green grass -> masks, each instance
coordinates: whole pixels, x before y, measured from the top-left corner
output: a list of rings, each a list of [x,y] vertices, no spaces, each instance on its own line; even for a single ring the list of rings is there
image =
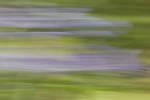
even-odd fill
[[[93,92],[93,95],[87,96],[88,97],[84,96],[82,100],[149,100],[149,94],[147,93],[131,93],[133,92],[129,93],[131,92],[126,93],[122,92],[114,92],[102,91],[98,92],[100,91],[96,92]]]
[[[13,99],[18,100],[31,99],[36,98],[36,100],[52,100],[50,99],[59,100],[85,100],[83,99],[92,100],[98,100],[102,98],[103,99],[120,100],[118,99],[125,100],[125,99],[132,100],[140,100],[140,98],[144,98],[141,100],[148,100],[149,97],[148,92],[150,91],[150,87],[149,85],[150,81],[150,77],[144,75],[146,73],[140,74],[137,72],[127,72],[129,73],[121,72],[80,72],[58,73],[39,73],[25,72],[1,71],[0,76],[0,99],[6,100],[10,100]],[[126,97],[127,98],[122,98],[122,97]],[[126,96],[129,95],[131,96]]]

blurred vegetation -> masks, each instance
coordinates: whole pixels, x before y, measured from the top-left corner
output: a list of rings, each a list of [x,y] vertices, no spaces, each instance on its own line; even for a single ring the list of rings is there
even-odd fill
[[[107,100],[149,100],[150,85],[150,81],[149,70],[138,72],[91,72],[74,72],[57,74],[47,73],[34,73],[18,72],[14,72],[0,71],[0,99],[5,100],[33,100],[33,98],[36,100],[74,100],[72,99],[81,100],[98,100],[102,99]],[[60,4],[61,6],[74,7],[89,7],[94,9],[89,15],[107,19],[116,20],[126,20],[134,26],[128,29],[127,28],[127,33],[119,35],[119,38],[113,38],[97,39],[96,42],[109,44],[122,48],[135,49],[143,50],[141,56],[147,64],[150,64],[150,8],[150,4],[149,0],[29,0],[29,2],[52,2]],[[44,42],[38,41],[38,37],[30,39],[23,38],[17,39],[13,38],[9,39],[0,38],[0,45],[24,45],[32,43],[38,45],[42,44],[43,45],[47,45],[52,44],[47,40],[50,38],[45,39],[44,37]],[[77,30],[82,30],[81,28],[65,29],[39,29],[33,28],[35,29],[7,28],[0,28],[0,31],[67,31],[76,29]],[[97,93],[98,95],[98,99],[94,99],[96,96],[94,91],[102,91]],[[89,97],[93,91],[95,97]],[[6,2],[11,0],[2,0],[0,2]],[[98,29],[105,30],[105,28],[96,28]],[[10,2],[16,1],[20,1],[18,0],[12,0]],[[8,5],[1,5],[0,3],[1,7]],[[72,41],[71,39],[66,41]],[[104,92],[108,90],[110,92]],[[95,38],[90,38],[95,40]]]
[[[108,96],[103,99],[106,99],[111,95],[115,93],[117,94],[112,97],[115,97],[125,96],[125,94],[132,95],[132,98],[129,97],[126,99],[131,100],[135,100],[141,98],[143,98],[143,100],[148,100],[150,96],[146,93],[150,92],[150,85],[149,87],[150,81],[150,77],[145,74],[146,73],[132,72],[123,72],[119,71],[111,72],[85,72],[78,72],[56,73],[42,73],[36,72],[38,73],[27,72],[5,71],[1,71],[0,74],[0,99],[7,100],[12,100],[10,99],[19,100],[23,100],[27,99],[31,100],[35,99],[36,100],[52,100],[50,99],[57,100],[82,100],[81,96],[82,97],[86,97],[84,98],[90,100],[95,100],[92,96],[92,91],[93,93],[96,91],[101,91],[98,96],[100,98],[107,95]],[[114,99],[112,98],[112,100],[120,100],[118,99]],[[108,93],[106,92],[105,94],[105,91],[109,91]],[[91,96],[91,99],[87,97]],[[137,99],[137,95],[139,95],[138,97]],[[123,99],[121,98],[121,100],[125,100]]]
[[[147,52],[149,52],[150,48],[150,34],[149,36],[150,28],[149,30],[150,24],[150,18],[149,20],[150,12],[150,4],[149,0],[106,0],[63,0],[31,0],[28,2],[38,2],[57,3],[61,5],[61,6],[76,7],[86,7],[93,8],[93,10],[90,15],[102,18],[116,20],[120,19],[121,20],[125,20],[134,25],[133,26],[133,27],[128,29],[128,32],[125,34],[120,35],[119,38],[115,39],[105,39],[101,40],[100,38],[100,43],[102,42],[110,44],[121,47],[122,48],[141,49],[142,49],[144,53]],[[57,31],[76,30],[83,30],[80,28],[68,28],[62,29],[64,28],[56,29],[35,29],[37,28],[31,29],[23,29],[11,28],[12,31],[24,30],[25,31]],[[1,28],[0,30],[3,31],[10,31],[10,29],[5,28]],[[13,2],[20,2],[22,1],[16,0],[10,1]],[[11,0],[1,0],[1,2],[6,2]],[[105,30],[105,28],[95,28],[98,29]],[[29,1],[24,1],[27,2]]]

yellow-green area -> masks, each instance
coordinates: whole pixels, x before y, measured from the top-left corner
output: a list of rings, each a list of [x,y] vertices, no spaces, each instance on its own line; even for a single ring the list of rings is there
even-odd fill
[[[114,72],[105,72],[101,71],[93,72],[79,72],[57,73],[44,73],[36,72],[38,73],[18,71],[20,72],[14,71],[1,71],[0,76],[0,99],[7,100],[13,100],[11,99],[20,100],[28,99],[43,100],[52,100],[50,99],[57,100],[102,100],[142,100],[149,100],[150,85],[150,77],[146,75],[145,77],[146,73],[132,72],[120,72],[122,71]]]
[[[99,91],[97,92],[93,92],[93,95],[85,96],[84,95],[83,99],[78,99],[81,100],[149,100],[150,96],[149,97],[149,93],[136,93],[130,92],[132,93],[128,92],[123,93],[125,92],[115,92],[103,91]]]

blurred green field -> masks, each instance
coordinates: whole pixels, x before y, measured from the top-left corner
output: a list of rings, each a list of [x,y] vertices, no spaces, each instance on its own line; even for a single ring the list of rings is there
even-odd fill
[[[133,27],[128,29],[128,30],[127,34],[120,35],[120,38],[111,39],[109,38],[103,39],[99,39],[98,43],[99,42],[102,43],[106,43],[114,45],[122,48],[139,49],[143,51],[143,54],[141,55],[145,55],[147,56],[143,58],[147,58],[144,60],[149,63],[150,61],[150,53],[149,55],[150,49],[150,34],[149,36],[150,28],[149,30],[150,24],[150,18],[149,20],[150,12],[150,4],[149,0],[104,0],[59,0],[29,0],[25,1],[15,0],[11,0],[11,2],[36,2],[57,3],[61,6],[74,7],[87,7],[95,9],[91,12],[91,14],[90,15],[102,18],[108,19],[119,20],[117,19],[128,21],[133,25]],[[81,28],[65,29],[35,29],[37,28],[32,29],[28,29],[10,28],[1,28],[0,30],[3,31],[28,31],[57,31],[76,30],[82,30]],[[16,39],[16,41],[6,42],[1,42],[2,45],[6,43],[8,45],[10,44],[8,43],[15,45],[15,43],[25,44],[24,42],[22,43],[22,41],[18,41],[18,39]],[[39,45],[43,43],[45,44],[45,42],[40,42],[34,41],[36,42],[32,42],[32,44],[38,44],[39,42]],[[10,2],[10,0],[1,0],[1,2]],[[106,30],[104,29],[98,28],[96,29]],[[5,5],[0,5],[3,6]]]
[[[150,72],[147,68],[146,71],[136,72],[83,72],[57,73],[37,73],[5,71],[0,71],[0,100],[150,100],[149,92],[150,94]],[[133,27],[129,28],[127,33],[120,35],[118,39],[116,38],[106,38],[95,42],[110,44],[121,48],[134,49],[142,50],[141,59],[142,57],[146,64],[150,64],[150,19],[150,4],[149,0],[31,0],[28,2],[51,2],[58,3],[63,6],[74,7],[89,7],[95,9],[89,15],[107,19],[118,20],[123,20],[127,21],[133,25]],[[51,45],[52,43],[47,36],[47,38],[44,37],[39,40],[39,37],[33,38],[32,37],[27,39],[25,38],[15,39],[17,38],[1,38],[0,41],[1,46],[7,45],[8,46],[16,45],[20,46],[27,45]],[[0,28],[0,31],[67,31],[75,29],[40,29],[33,28],[35,29],[7,28]],[[62,44],[73,43],[74,39],[73,40],[70,36],[67,41],[65,38],[59,41],[58,45]],[[6,2],[11,0],[0,0],[2,2]],[[17,1],[21,1],[19,0],[12,0],[10,2]],[[77,28],[75,30],[81,30],[83,29]],[[0,5],[2,7],[8,5]],[[88,40],[83,42],[89,42]],[[106,30],[102,28],[101,30]]]
[[[142,100],[149,100],[149,96],[148,94],[150,91],[150,77],[145,74],[146,73],[139,74],[139,72],[80,72],[58,73],[37,73],[27,72],[5,71],[1,71],[0,76],[0,99],[7,100],[23,100],[27,99],[32,100],[63,100],[99,100],[104,99],[117,100]]]

